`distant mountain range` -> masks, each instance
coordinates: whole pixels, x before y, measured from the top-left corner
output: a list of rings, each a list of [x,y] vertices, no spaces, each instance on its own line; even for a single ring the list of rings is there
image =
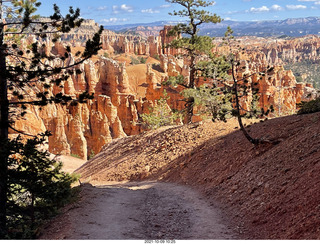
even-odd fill
[[[310,17],[306,18],[291,18],[284,20],[260,21],[232,21],[228,20],[218,24],[204,24],[201,26],[200,33],[201,35],[218,36],[224,36],[227,26],[230,26],[233,30],[235,36],[257,36],[261,37],[278,36],[288,36],[297,37],[312,34],[316,35],[320,35],[320,17]],[[140,32],[144,29],[146,29],[150,32],[151,28],[159,29],[159,27],[166,25],[174,25],[179,22],[160,21],[156,22],[139,24],[133,24],[110,26],[105,26],[105,28],[119,33],[136,33]]]

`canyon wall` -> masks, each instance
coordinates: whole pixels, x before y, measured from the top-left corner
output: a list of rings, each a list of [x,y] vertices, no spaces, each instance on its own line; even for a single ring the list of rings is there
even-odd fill
[[[85,103],[76,106],[56,104],[50,104],[42,108],[29,106],[27,116],[23,119],[16,121],[15,127],[27,133],[34,134],[48,130],[53,133],[48,142],[50,152],[56,154],[74,155],[86,159],[99,152],[102,147],[114,139],[141,133],[143,129],[139,115],[146,112],[163,94],[165,89],[170,98],[168,102],[171,108],[182,110],[185,105],[180,94],[182,88],[176,88],[161,85],[164,80],[171,76],[183,75],[188,78],[189,70],[185,60],[174,56],[177,51],[164,48],[170,39],[165,38],[169,27],[167,27],[156,37],[151,37],[147,39],[137,36],[118,35],[112,32],[105,31],[102,38],[103,50],[111,54],[120,53],[124,56],[137,55],[158,56],[160,60],[152,59],[145,64],[131,65],[127,62],[117,61],[100,55],[75,67],[73,75],[63,84],[63,88],[59,87],[53,87],[50,92],[54,94],[60,92],[68,96],[76,97],[84,91],[95,94],[93,99]],[[269,64],[271,59],[277,56],[273,51],[267,53],[254,51],[242,57],[242,65],[247,68],[238,73],[239,79],[249,73],[249,82],[256,83],[261,94],[259,107],[268,108],[272,105],[276,108],[274,115],[281,115],[293,113],[296,109],[296,103],[307,98],[307,94],[314,92],[310,85],[304,84],[297,84],[292,72],[283,69],[280,58],[271,62],[277,64],[272,73],[260,76],[259,71],[264,70]],[[97,27],[90,29],[90,23],[84,32],[71,33],[70,36],[63,36],[60,41],[53,43],[47,40],[45,52],[57,55],[63,55],[65,51],[65,42],[73,38],[73,47],[80,47],[82,44]],[[249,106],[250,97],[242,101],[244,107]],[[71,55],[67,61],[71,63],[75,62]],[[76,73],[76,69],[82,70],[80,74]],[[74,35],[79,35],[76,40]]]
[[[285,62],[293,63],[308,60],[312,62],[320,62],[320,36],[310,35],[302,37],[286,39],[276,38],[272,38],[252,37],[248,36],[244,37],[238,37],[237,39],[242,47],[245,48],[245,51],[251,53],[253,52],[263,54],[270,65],[276,64],[282,64]],[[221,44],[222,41],[219,37],[216,41],[217,45]]]
[[[303,61],[308,60],[314,62],[320,62],[320,37],[314,36],[307,36],[305,37],[298,38],[291,40],[278,40],[276,43],[270,44],[263,48],[263,52],[267,54],[274,53],[270,55],[275,58],[273,59],[279,58],[286,62],[294,63]]]

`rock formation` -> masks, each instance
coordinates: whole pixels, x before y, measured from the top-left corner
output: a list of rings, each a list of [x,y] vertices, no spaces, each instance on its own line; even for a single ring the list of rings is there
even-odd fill
[[[169,76],[176,76],[181,74],[188,78],[189,70],[185,60],[173,56],[179,50],[170,50],[163,47],[170,41],[166,35],[170,27],[166,27],[158,37],[150,37],[146,39],[138,36],[128,35],[129,36],[119,35],[106,30],[102,38],[103,51],[110,54],[121,53],[125,56],[138,55],[159,56],[160,61],[155,60],[150,63],[131,66],[125,62],[118,62],[110,58],[106,58],[101,55],[86,61],[76,67],[81,73],[74,71],[72,76],[66,81],[63,87],[53,87],[50,92],[55,93],[61,92],[72,97],[76,97],[84,91],[95,94],[94,99],[76,106],[56,104],[49,104],[41,109],[29,106],[28,113],[24,119],[16,121],[15,125],[17,129],[31,134],[35,134],[49,130],[53,134],[49,139],[49,151],[56,154],[75,155],[85,159],[99,152],[103,146],[115,139],[138,134],[143,131],[139,118],[139,114],[147,112],[149,107],[163,95],[164,89],[168,94],[170,107],[181,111],[185,106],[180,93],[182,88],[163,87],[161,83]],[[251,51],[241,58],[246,69],[238,73],[239,78],[247,73],[257,73],[250,76],[250,82],[257,85],[261,94],[260,107],[267,108],[273,105],[276,110],[275,115],[293,113],[298,102],[307,99],[307,93],[314,95],[314,91],[310,85],[297,84],[292,72],[284,70],[281,64],[280,53],[284,53],[285,48],[273,48],[267,50]],[[82,44],[97,27],[94,23],[88,22],[84,31],[78,31],[62,37],[59,41],[52,43],[48,38],[44,52],[54,55],[65,55],[65,42],[72,39],[76,40],[70,43],[78,49]],[[271,63],[276,65],[272,73],[265,76],[259,75],[257,71],[261,71]],[[71,64],[75,62],[72,56],[66,62]],[[314,56],[314,48],[310,47],[310,56]],[[243,101],[245,107],[246,102],[251,100],[247,97],[247,101]],[[53,66],[60,64],[56,62]]]

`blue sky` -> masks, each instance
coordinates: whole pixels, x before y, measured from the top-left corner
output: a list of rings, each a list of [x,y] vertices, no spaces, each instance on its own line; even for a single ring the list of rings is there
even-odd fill
[[[135,23],[145,23],[163,20],[180,20],[176,17],[171,16],[167,13],[179,9],[179,5],[175,4],[171,4],[163,0],[150,1],[144,0],[77,0],[38,0],[43,3],[39,10],[40,15],[50,15],[52,12],[52,6],[54,2],[59,6],[63,13],[67,12],[69,6],[80,7],[82,18],[93,19],[100,24],[105,25],[111,25]],[[216,0],[214,5],[206,9],[217,14],[226,20],[240,20],[244,21],[261,20],[279,20],[288,18],[305,17],[315,16],[316,17],[320,16],[320,0]]]

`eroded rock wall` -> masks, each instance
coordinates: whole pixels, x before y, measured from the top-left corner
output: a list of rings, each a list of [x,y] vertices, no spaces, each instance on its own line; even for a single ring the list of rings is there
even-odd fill
[[[111,32],[106,32],[102,39],[103,49],[111,53],[118,52],[128,54],[137,54],[154,56],[159,55],[160,61],[156,64],[160,67],[159,71],[152,63],[136,65],[130,68],[131,75],[128,74],[128,64],[108,58],[100,57],[88,60],[77,66],[69,79],[65,82],[63,87],[53,87],[50,92],[55,94],[60,92],[75,98],[84,91],[95,94],[93,99],[85,103],[76,106],[56,104],[49,104],[41,109],[29,106],[25,120],[17,120],[15,126],[19,129],[31,134],[35,134],[49,130],[53,134],[49,139],[49,151],[56,154],[76,155],[85,159],[99,152],[103,146],[114,139],[139,134],[144,130],[141,125],[139,115],[148,112],[148,108],[152,106],[163,94],[165,89],[170,98],[168,102],[171,108],[181,110],[185,108],[185,104],[181,95],[182,87],[175,88],[161,85],[164,80],[171,76],[183,75],[187,80],[189,75],[188,60],[175,57],[177,50],[167,50],[163,48],[170,40],[166,38],[168,27],[161,32],[160,37],[149,37],[146,41],[140,37],[117,35]],[[261,95],[259,102],[260,107],[268,108],[272,105],[275,109],[274,115],[281,115],[293,113],[296,109],[296,103],[309,99],[308,94],[315,94],[312,86],[305,84],[297,84],[294,76],[291,71],[284,70],[279,57],[280,48],[274,48],[266,52],[256,50],[245,54],[241,58],[241,65],[246,68],[237,74],[239,79],[245,75],[249,75],[248,81],[253,84],[257,83]],[[54,55],[63,56],[66,50],[63,41],[53,43],[47,40],[46,47],[43,51]],[[275,65],[272,73],[265,75],[258,74],[271,63]],[[242,101],[243,107],[248,109],[252,97],[248,97]],[[75,59],[71,56],[66,60],[67,64],[75,64]],[[132,72],[137,73],[136,81],[133,77]],[[57,62],[50,65],[55,66],[62,64]],[[79,35],[82,33],[73,33],[70,35]],[[144,91],[139,93],[135,92],[140,89]],[[76,68],[81,71],[81,73],[76,72]],[[86,35],[82,38],[87,39]]]

